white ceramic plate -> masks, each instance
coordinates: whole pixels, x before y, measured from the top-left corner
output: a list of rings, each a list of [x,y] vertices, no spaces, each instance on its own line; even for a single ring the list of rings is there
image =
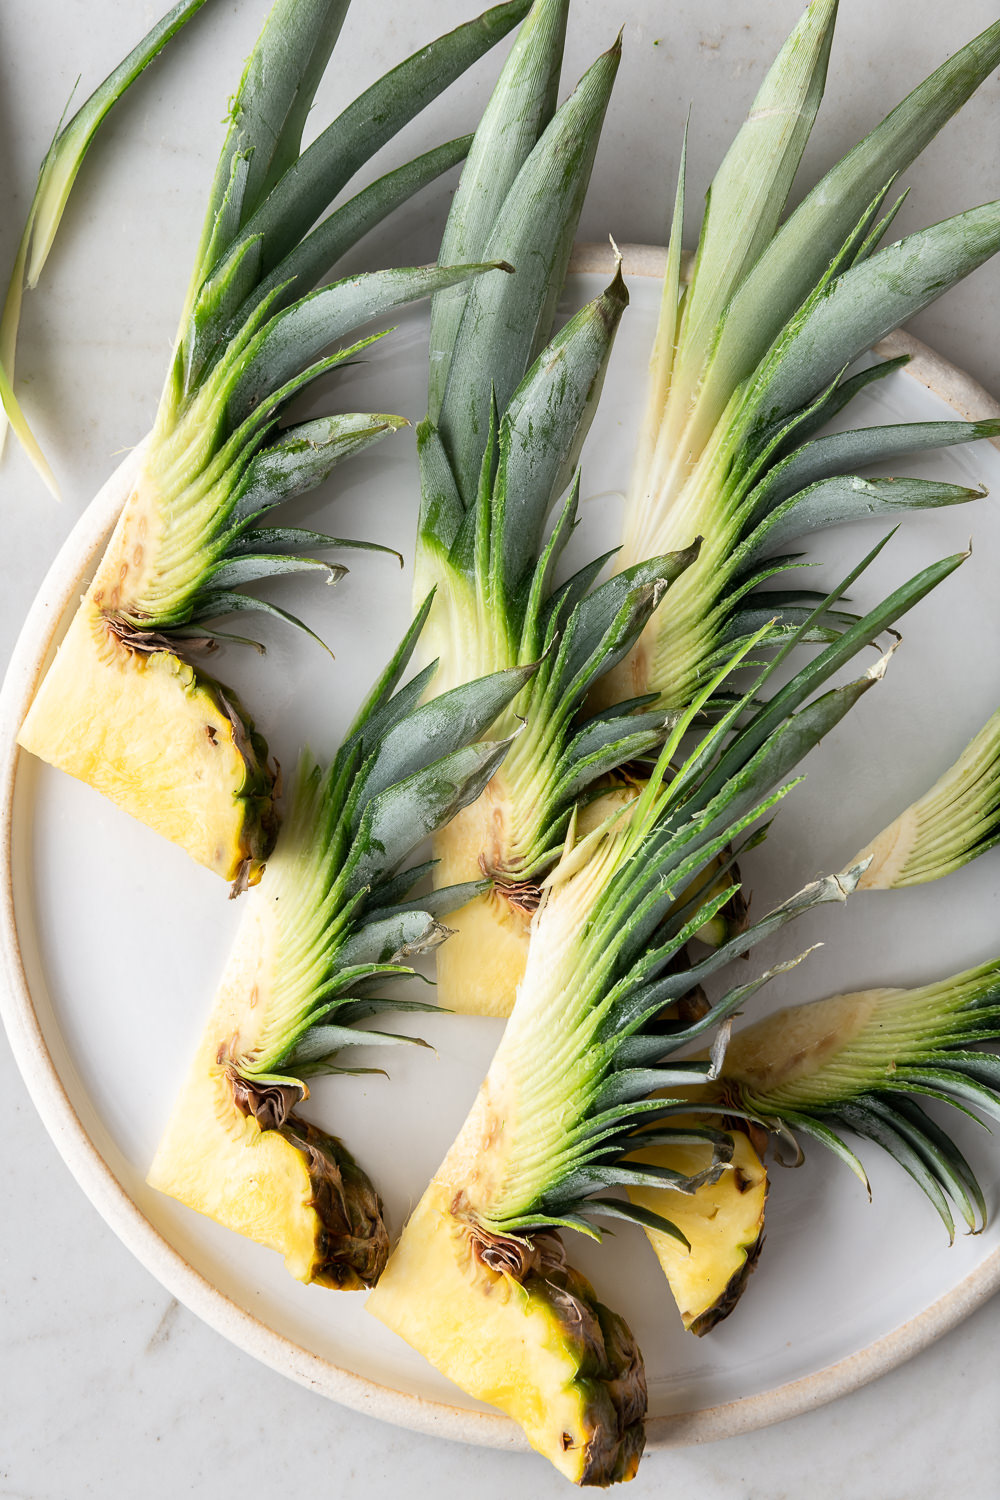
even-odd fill
[[[13,737],[35,684],[101,551],[122,499],[128,463],[86,512],[55,563],[24,628],[0,703],[0,782],[5,873],[3,1015],[22,1071],[47,1127],[77,1179],[122,1240],[174,1295],[239,1345],[276,1368],[346,1404],[408,1427],[495,1446],[524,1446],[515,1425],[466,1398],[365,1312],[364,1297],[297,1285],[279,1259],[146,1188],[144,1175],[210,1001],[238,915],[219,881],[81,785],[16,752]],[[774,1170],[765,1253],[738,1312],[704,1341],[684,1335],[643,1234],[625,1227],[602,1247],[573,1242],[573,1258],[639,1334],[650,1383],[650,1442],[662,1445],[721,1437],[788,1416],[851,1389],[903,1360],[971,1311],[1000,1283],[1000,1227],[949,1245],[935,1214],[896,1166],[869,1150],[874,1205],[846,1171],[816,1148],[796,1173]],[[853,592],[866,607],[929,561],[976,539],[972,559],[910,617],[887,679],[809,759],[807,783],[784,803],[773,838],[748,871],[759,911],[822,871],[837,868],[946,766],[1000,700],[1000,665],[992,648],[1000,623],[993,559],[1000,553],[1000,506],[991,498],[969,507],[905,518],[899,535]],[[410,578],[385,557],[353,554],[350,577],[330,593],[313,583],[283,581],[270,595],[304,613],[336,652],[338,661],[265,621],[266,661],[230,649],[218,672],[242,692],[285,765],[303,740],[328,754],[408,622]],[[995,956],[1000,849],[937,887],[858,898],[845,910],[818,912],[753,958],[754,966],[822,940],[827,946],[767,992],[767,1007],[868,984],[920,982]],[[397,1230],[459,1127],[499,1037],[499,1024],[471,1017],[407,1019],[437,1050],[400,1049],[385,1078],[326,1079],[315,1086],[312,1116],[348,1141],[376,1180]],[[584,520],[574,544],[578,560],[615,543],[655,320],[662,253],[636,247],[627,254],[632,297],[584,460]],[[401,436],[346,465],[325,492],[296,506],[298,521],[411,549],[417,486],[411,436]],[[858,399],[850,424],[998,414],[998,407],[956,371],[914,345],[920,358]],[[344,382],[343,406],[420,414],[424,398],[423,315],[401,317],[398,332]],[[1000,491],[1000,452],[982,443],[917,460],[904,470]],[[833,583],[876,539],[870,523],[826,534],[812,544],[819,579]],[[1000,1153],[983,1132],[952,1117],[995,1211],[1000,1199]],[[578,256],[570,294],[575,304],[599,291],[610,258],[599,250]]]

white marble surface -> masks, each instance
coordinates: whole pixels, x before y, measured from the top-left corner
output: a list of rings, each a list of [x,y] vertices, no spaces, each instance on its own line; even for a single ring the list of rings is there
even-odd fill
[[[258,1365],[180,1309],[112,1236],[70,1177],[41,1128],[6,1049],[0,1043],[0,1072],[6,1105],[0,1224],[0,1496],[71,1500],[88,1495],[161,1498],[285,1484],[304,1493],[424,1494],[555,1495],[566,1487],[532,1457],[473,1450],[403,1433],[340,1409]],[[121,106],[89,158],[40,290],[28,299],[19,358],[20,388],[64,487],[60,507],[48,498],[15,450],[4,457],[0,484],[5,531],[0,647],[4,660],[52,554],[121,451],[148,427],[172,336],[225,104],[265,7],[247,0],[210,0],[207,10]],[[657,1495],[676,1487],[707,1500],[923,1500],[944,1491],[990,1500],[999,1490],[995,1384],[1000,1308],[996,1300],[930,1350],[867,1390],[777,1428],[707,1446],[650,1454],[631,1493]],[[692,102],[691,199],[696,200],[798,5],[795,0],[576,0],[566,77],[575,76],[624,20],[626,57],[583,223],[584,238],[658,239],[683,115]],[[0,105],[8,148],[0,165],[0,191],[10,208],[0,230],[0,258],[12,257],[35,171],[75,76],[88,89],[154,17],[160,0],[39,0],[0,12]],[[919,0],[844,0],[828,97],[805,170],[823,167],[938,60],[996,17],[987,0],[959,0],[944,8]],[[1000,194],[996,148],[1000,82],[995,77],[910,173],[904,229]],[[464,0],[357,0],[324,96],[327,107],[472,9]],[[987,267],[914,322],[915,331],[994,390],[1000,390],[1000,267]],[[410,132],[414,150],[469,127],[496,67],[491,58]],[[402,262],[430,258],[448,184],[401,214],[379,240]]]

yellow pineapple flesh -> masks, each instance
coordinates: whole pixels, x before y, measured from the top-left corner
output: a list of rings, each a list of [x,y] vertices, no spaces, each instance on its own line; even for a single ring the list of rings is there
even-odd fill
[[[525,969],[533,917],[541,895],[540,885],[510,877],[507,867],[511,838],[512,804],[501,769],[477,801],[461,812],[435,837],[433,849],[436,860],[435,884],[439,887],[492,877],[495,886],[447,915],[447,925],[451,934],[436,956],[438,999],[443,1008],[461,1013],[506,1017],[510,1016]],[[628,805],[641,791],[642,783],[630,783],[614,787],[577,811],[576,834],[581,840],[620,807]]]
[[[704,1183],[689,1195],[670,1188],[629,1188],[630,1200],[672,1221],[689,1242],[690,1249],[674,1238],[653,1228],[646,1231],[672,1292],[686,1330],[701,1336],[732,1312],[758,1259],[763,1242],[764,1211],[768,1185],[766,1169],[748,1136],[737,1128],[731,1132],[734,1150],[730,1166],[713,1182]],[[711,1165],[711,1146],[707,1145],[655,1146],[637,1153],[630,1160],[664,1166],[693,1176]],[[704,1124],[704,1118],[688,1122]]]
[[[188,851],[194,859],[231,881],[254,884],[273,841],[276,825],[266,747],[236,698],[175,653],[166,638],[124,630],[118,613],[143,571],[152,512],[140,486],[135,487],[97,573],[77,611],[20,729],[19,744],[41,759],[92,786],[124,810]]]
[[[299,1280],[347,1290],[364,1288],[376,1279],[389,1249],[377,1193],[341,1143],[289,1111],[286,1091],[261,1085],[254,1098],[256,1113],[247,1106],[247,1087],[235,1072],[234,1063],[254,1056],[268,1025],[268,996],[276,936],[270,905],[256,891],[251,898],[210,1018],[148,1176],[150,1185],[239,1233],[284,1255],[288,1271]],[[298,1088],[294,1102],[305,1092]]]
[[[642,1451],[646,1390],[641,1358],[625,1322],[600,1303],[584,1278],[565,1264],[558,1235],[547,1233],[529,1238],[488,1236],[457,1211],[455,1190],[439,1174],[422,1197],[366,1307],[467,1393],[504,1411],[520,1424],[532,1446],[574,1483],[601,1486],[634,1477]]]
[[[506,1017],[510,1014],[526,961],[531,919],[538,898],[520,899],[517,888],[499,884],[449,914],[446,922],[451,935],[437,954],[437,979],[439,1004],[460,1013]],[[501,770],[476,801],[462,811],[434,838],[435,883],[441,887],[491,876],[501,862],[509,832],[509,805],[505,797]]]

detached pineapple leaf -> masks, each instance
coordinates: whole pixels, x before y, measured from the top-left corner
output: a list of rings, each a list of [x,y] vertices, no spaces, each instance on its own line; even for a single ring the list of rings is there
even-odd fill
[[[59,496],[51,470],[30,432],[13,395],[16,344],[24,287],[35,288],[47,259],[77,175],[94,136],[111,108],[166,44],[202,6],[206,0],[182,0],[165,15],[92,94],[64,126],[62,122],[43,161],[0,315],[0,366],[4,372],[0,386],[3,410],[0,414],[0,455],[9,422],[49,490]]]

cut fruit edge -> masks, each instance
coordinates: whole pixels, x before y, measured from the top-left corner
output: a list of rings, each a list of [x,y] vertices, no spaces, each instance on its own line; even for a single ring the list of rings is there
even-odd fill
[[[70,1172],[114,1233],[168,1292],[229,1341],[273,1369],[347,1407],[408,1430],[496,1449],[528,1452],[528,1444],[511,1419],[489,1412],[449,1404],[383,1385],[308,1350],[249,1313],[205,1277],[158,1231],[124,1183],[138,1174],[106,1138],[98,1145],[81,1118],[90,1108],[46,998],[36,1006],[28,978],[33,966],[30,942],[19,937],[15,896],[14,849],[18,754],[16,735],[42,674],[104,550],[133,481],[142,451],[138,447],[125,458],[77,521],[43,581],[17,641],[0,694],[0,845],[3,867],[0,901],[0,1012],[16,1062],[42,1122]],[[700,1410],[647,1417],[647,1450],[721,1440],[783,1421],[849,1393],[901,1365],[964,1320],[1000,1290],[1000,1246],[966,1276],[907,1322],[832,1365],[769,1390]],[[1000,416],[1000,404],[964,373],[905,333],[894,333],[877,347],[882,354],[913,353],[905,372],[968,419]],[[625,278],[662,276],[666,250],[652,246],[622,246]],[[615,259],[610,246],[581,244],[575,248],[569,274],[607,274]]]

